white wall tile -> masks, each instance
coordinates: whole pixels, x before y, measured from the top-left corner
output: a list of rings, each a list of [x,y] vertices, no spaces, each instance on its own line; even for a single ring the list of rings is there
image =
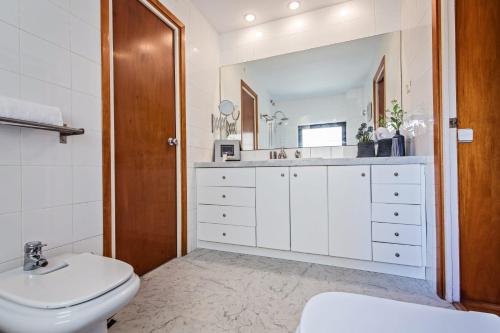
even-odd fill
[[[2,0],[1,5],[0,16],[0,20],[18,27],[18,22],[19,0]]]
[[[69,50],[60,47],[25,32],[21,31],[20,40],[21,66],[21,74],[22,74],[70,88],[71,84],[71,62]]]
[[[72,82],[72,89],[80,92],[89,94],[95,96],[100,96],[101,91],[100,78],[100,69],[99,65],[80,56],[72,53],[71,58]]]
[[[96,131],[90,130],[86,130],[85,135],[71,137],[73,152],[73,165],[82,166],[102,166],[102,138],[101,133]]]
[[[20,129],[18,128],[6,126],[0,126],[0,165],[20,165],[21,158],[20,141]]]
[[[19,96],[19,92],[20,78],[19,74],[4,70],[0,69],[0,95],[16,98],[20,97]]]
[[[44,209],[22,212],[22,243],[38,240],[47,244],[47,249],[55,248],[71,242],[72,238],[72,208],[71,204],[66,206],[62,206]]]
[[[100,235],[103,233],[103,229],[102,222],[103,216],[102,212],[103,206],[101,201],[96,202],[84,203],[74,206],[73,213],[73,240],[76,241]]]
[[[70,0],[48,0],[55,4],[64,9],[69,11],[70,9]]]
[[[71,144],[59,144],[59,133],[29,129],[22,129],[21,133],[22,161],[22,165],[37,165],[56,166],[71,165]]]
[[[22,252],[21,237],[21,222],[20,224],[21,214],[19,213],[15,213],[13,214],[4,214],[0,215],[0,230],[3,232],[0,232],[0,242],[2,251],[0,251],[0,263],[5,262],[12,259],[20,256]]]
[[[76,253],[83,253],[88,252],[99,255],[102,255],[103,249],[103,236],[96,236],[98,237],[94,237],[76,242],[73,245],[73,252]]]
[[[61,110],[64,122],[68,124],[72,124],[71,99],[71,90],[60,86],[36,79],[24,76],[22,76],[20,86],[20,95],[21,99],[41,104],[58,107]]]
[[[85,94],[79,92],[73,91],[71,95],[72,121],[73,126],[78,127],[82,127],[86,130],[92,130],[100,132],[102,128],[101,111],[101,102],[100,98],[91,95]]]
[[[76,16],[95,27],[100,28],[100,0],[70,0],[70,5],[71,13]]]
[[[47,0],[20,0],[20,6],[19,10],[20,24],[21,29],[69,50],[70,42],[69,27],[70,21],[70,17],[69,13],[53,3]]]
[[[99,64],[101,59],[100,40],[100,32],[97,28],[86,23],[80,19],[72,16],[71,23],[71,51],[87,58]]]
[[[79,203],[95,201],[102,201],[102,167],[94,167],[80,166],[78,167],[74,167],[73,172],[73,199],[75,203]]]
[[[23,210],[27,210],[38,209],[62,205],[67,205],[72,203],[72,179],[71,174],[72,168],[63,166],[59,167],[55,166],[22,166],[22,200]]]
[[[0,214],[2,214],[20,211],[21,209],[21,173],[19,167],[15,166],[0,166]]]
[[[19,30],[11,25],[4,23],[0,21],[0,68],[11,71],[18,72],[19,70]]]
[[[311,158],[331,158],[331,153],[332,147],[312,147],[311,149],[310,147]]]
[[[375,7],[376,33],[378,34],[383,33],[386,31],[391,31],[400,30],[401,26],[401,0],[375,0],[374,3]],[[420,1],[423,2],[429,2],[427,1]]]

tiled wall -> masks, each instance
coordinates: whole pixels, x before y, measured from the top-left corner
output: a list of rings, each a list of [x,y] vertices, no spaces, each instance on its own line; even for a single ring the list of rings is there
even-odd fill
[[[238,63],[312,48],[400,30],[400,0],[349,0],[336,5],[263,24],[253,27],[223,34],[220,38],[221,52],[221,64],[225,65]]]
[[[428,246],[427,261],[427,279],[434,289],[436,285],[436,236],[434,175],[433,154],[433,107],[432,34],[432,0],[402,0],[401,11],[402,33],[402,71],[403,93],[403,108],[406,112],[405,133],[407,137],[412,139],[410,146],[410,154],[431,157],[427,166],[426,189],[427,217],[427,242]]]
[[[19,264],[22,253],[22,243],[32,240],[42,240],[48,244],[47,253],[91,251],[102,253],[101,128],[100,87],[100,33],[99,0],[1,0],[0,5],[0,94],[29,101],[60,107],[65,122],[72,126],[85,128],[86,135],[68,138],[68,144],[60,144],[56,133],[0,126],[0,271]]]
[[[196,196],[195,176],[193,162],[203,162],[212,161],[213,143],[214,137],[211,131],[211,114],[216,112],[219,99],[219,45],[217,33],[194,5],[188,0],[160,0],[164,5],[186,25],[187,79],[187,141],[188,149],[187,153],[188,173],[188,252],[196,248]]]

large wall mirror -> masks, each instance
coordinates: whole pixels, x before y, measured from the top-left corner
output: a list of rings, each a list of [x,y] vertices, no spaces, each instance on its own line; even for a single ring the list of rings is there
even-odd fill
[[[239,139],[243,150],[306,147],[357,145],[356,132],[361,123],[365,122],[376,127],[388,108],[391,100],[395,98],[401,101],[401,62],[400,31],[332,45],[239,64],[225,66],[221,68],[220,77],[221,100],[230,100],[241,113],[236,125],[236,132],[222,138]]]

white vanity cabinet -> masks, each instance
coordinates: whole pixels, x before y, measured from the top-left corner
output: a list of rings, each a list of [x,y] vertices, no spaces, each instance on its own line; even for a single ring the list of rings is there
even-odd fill
[[[372,246],[371,223],[370,166],[333,166],[328,168],[328,196],[329,218],[329,253],[331,256],[365,260],[372,260]]]
[[[313,166],[309,167],[294,167],[290,168],[290,191],[291,233],[291,250],[297,252],[328,255],[328,214],[327,191],[327,167],[323,166]]]
[[[289,195],[290,191],[289,172],[289,167],[261,167],[256,169],[256,218],[258,227],[257,230],[257,247],[282,250],[290,250],[290,206]]]

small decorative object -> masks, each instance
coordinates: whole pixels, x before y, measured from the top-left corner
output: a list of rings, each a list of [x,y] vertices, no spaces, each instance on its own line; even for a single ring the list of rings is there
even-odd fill
[[[373,140],[373,127],[369,125],[368,127],[366,123],[362,123],[360,127],[356,136],[356,139],[358,139],[358,152],[357,157],[375,157],[375,144]]]
[[[375,137],[377,141],[377,157],[387,157],[391,156],[392,150],[392,135],[387,128],[387,124],[386,117],[379,118],[379,126],[375,132]]]
[[[393,138],[398,140],[392,142],[398,145],[398,149],[393,149],[393,156],[405,156],[405,137],[400,134],[400,129],[403,123],[404,119],[404,112],[396,99],[391,101],[392,105],[392,109],[390,110],[390,114],[391,126],[395,129],[396,133]]]

